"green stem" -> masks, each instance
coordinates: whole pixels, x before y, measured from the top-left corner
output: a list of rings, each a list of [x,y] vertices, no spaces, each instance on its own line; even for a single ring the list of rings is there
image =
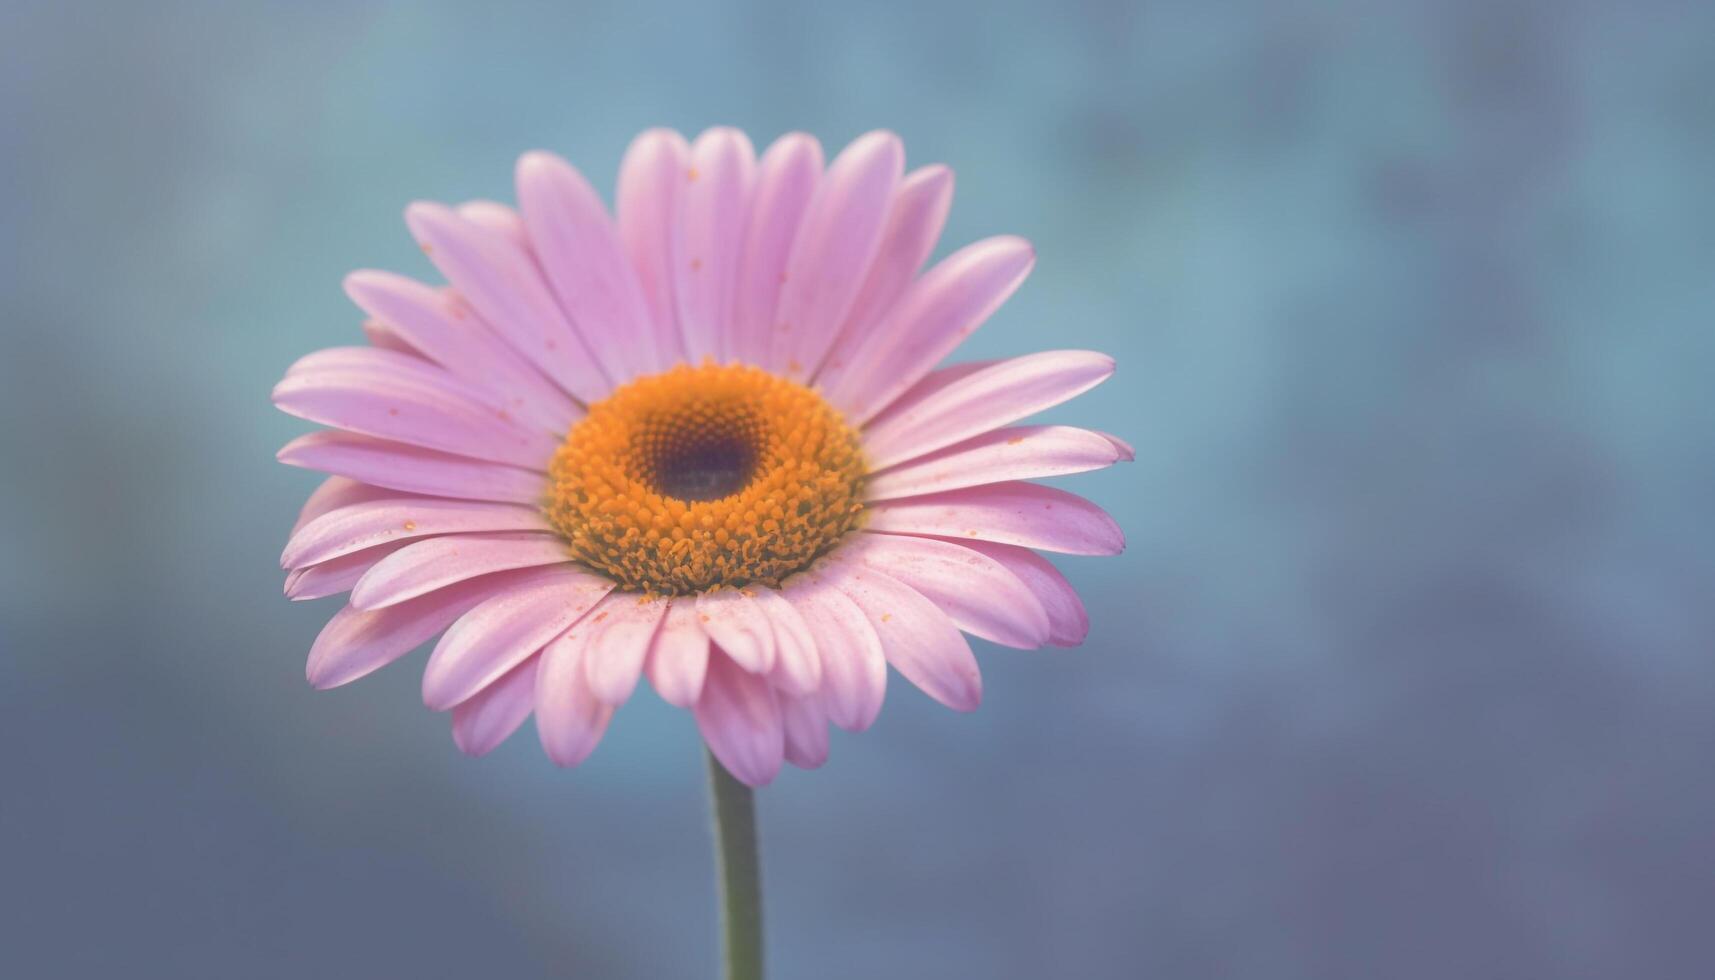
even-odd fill
[[[763,980],[763,957],[761,887],[753,791],[731,775],[711,753],[707,756],[716,841],[723,940],[724,980]]]

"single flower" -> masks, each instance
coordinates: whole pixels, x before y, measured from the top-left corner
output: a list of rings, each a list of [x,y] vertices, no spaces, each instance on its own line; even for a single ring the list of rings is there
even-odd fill
[[[940,164],[904,173],[901,141],[885,131],[861,136],[825,167],[815,138],[787,134],[757,158],[743,133],[716,127],[691,142],[655,129],[635,139],[619,170],[616,221],[579,172],[550,153],[527,153],[516,166],[518,210],[490,202],[410,205],[406,224],[449,285],[433,286],[379,270],[352,273],[345,290],[366,315],[369,345],[323,350],[294,363],[272,395],[283,412],[329,427],[288,443],[280,460],[332,474],[306,502],[282,558],[293,599],[351,593],[312,646],[306,674],[318,689],[348,684],[441,634],[423,674],[426,705],[451,714],[456,744],[472,756],[489,752],[533,715],[546,754],[563,767],[583,761],[644,676],[667,702],[691,710],[712,754],[744,784],[767,784],[785,761],[812,768],[827,759],[829,723],[854,731],[870,726],[882,704],[888,664],[937,701],[962,712],[978,707],[982,681],[965,633],[1019,649],[1081,643],[1089,622],[1075,590],[1037,551],[1115,555],[1124,544],[1114,520],[1086,499],[1029,480],[1093,470],[1133,456],[1120,439],[1090,429],[1014,423],[1090,389],[1113,373],[1110,357],[1074,349],[935,368],[1021,284],[1035,260],[1028,242],[1005,235],[964,247],[920,274],[950,208],[953,174]]]

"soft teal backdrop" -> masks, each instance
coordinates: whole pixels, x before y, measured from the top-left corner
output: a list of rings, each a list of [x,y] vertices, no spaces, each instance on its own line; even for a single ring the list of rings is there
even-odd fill
[[[835,147],[872,126],[898,130],[913,162],[948,161],[960,181],[946,243],[1015,231],[1037,243],[1037,272],[962,356],[1084,345],[1117,355],[1118,377],[1054,417],[1122,432],[1140,449],[1136,464],[1075,481],[1128,529],[1124,558],[1064,560],[1096,622],[1084,650],[1030,654],[985,647],[986,705],[959,717],[898,684],[875,731],[839,738],[823,772],[787,774],[762,795],[772,957],[779,977],[1355,978],[1698,977],[1715,971],[1715,660],[1715,441],[1715,7],[1686,2],[848,4],[0,2],[0,974],[18,977],[707,977],[716,945],[700,754],[691,720],[647,694],[626,707],[594,760],[573,773],[552,769],[527,731],[488,760],[465,760],[418,698],[420,656],[344,690],[314,695],[302,681],[303,654],[334,604],[285,602],[275,558],[313,475],[275,465],[272,452],[304,427],[269,408],[268,389],[296,356],[360,336],[339,278],[359,265],[429,274],[399,220],[407,200],[509,197],[512,159],[535,146],[562,152],[608,193],[626,141],[644,127],[738,124],[761,142],[802,127]]]

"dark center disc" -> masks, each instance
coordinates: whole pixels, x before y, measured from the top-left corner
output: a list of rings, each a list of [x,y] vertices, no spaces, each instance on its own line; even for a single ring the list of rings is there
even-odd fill
[[[739,434],[708,435],[666,448],[654,461],[654,489],[663,495],[686,501],[708,501],[727,497],[743,489],[750,481],[758,459],[751,440]]]

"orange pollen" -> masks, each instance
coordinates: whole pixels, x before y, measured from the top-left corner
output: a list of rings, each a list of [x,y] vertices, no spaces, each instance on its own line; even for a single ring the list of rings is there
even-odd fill
[[[857,526],[863,512],[861,486],[865,471],[858,434],[813,390],[753,367],[707,362],[633,380],[590,407],[588,415],[573,426],[550,466],[551,488],[545,514],[581,561],[615,579],[624,589],[658,595],[684,595],[755,583],[772,586],[812,563]]]

